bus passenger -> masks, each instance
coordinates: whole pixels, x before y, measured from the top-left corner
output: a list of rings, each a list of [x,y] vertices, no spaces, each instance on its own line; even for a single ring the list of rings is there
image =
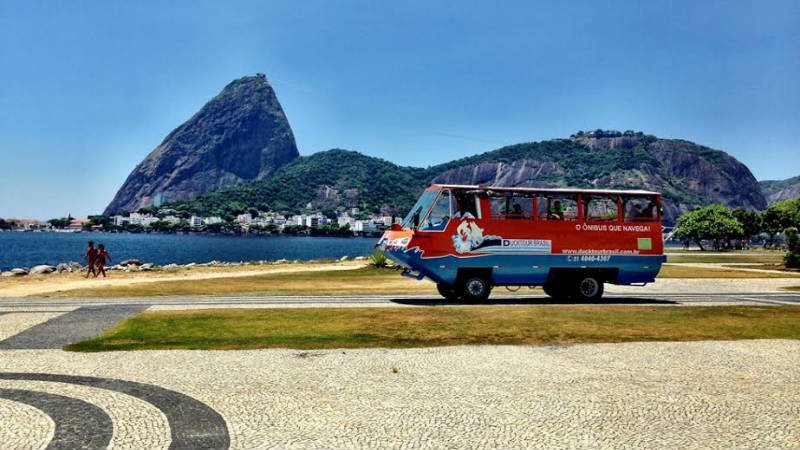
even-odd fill
[[[641,213],[639,217],[650,219],[657,217],[656,212],[656,206],[655,201],[651,200]]]
[[[548,219],[553,220],[564,220],[564,209],[560,201],[556,200],[553,204],[549,211],[548,215]]]
[[[521,204],[515,203],[513,206],[513,211],[512,211],[508,213],[506,218],[509,219],[522,219],[525,217],[524,216]]]
[[[470,212],[470,203],[467,198],[461,197],[456,197],[456,203],[457,209],[454,215],[454,219],[467,219],[471,218],[474,219],[475,215]]]

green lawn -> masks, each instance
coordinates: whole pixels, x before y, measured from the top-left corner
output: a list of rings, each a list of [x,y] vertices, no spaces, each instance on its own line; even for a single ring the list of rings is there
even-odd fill
[[[394,348],[486,344],[532,345],[646,341],[728,340],[773,338],[800,339],[800,307],[733,306],[723,307],[630,307],[596,306],[389,308],[341,308],[202,310],[146,312],[125,320],[112,329],[92,339],[67,346],[70,351],[98,351],[160,349],[240,349],[275,348],[311,349],[386,347]]]
[[[672,263],[740,263],[763,264],[777,264],[782,263],[785,252],[775,251],[760,250],[758,251],[744,251],[716,252],[681,252],[669,251],[664,253],[667,255],[667,262]]]

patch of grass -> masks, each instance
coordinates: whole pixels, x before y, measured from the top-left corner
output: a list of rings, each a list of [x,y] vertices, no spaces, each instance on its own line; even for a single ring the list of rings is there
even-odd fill
[[[664,265],[659,273],[658,278],[678,278],[689,279],[706,278],[729,279],[783,278],[786,278],[791,275],[778,272],[773,273],[761,272],[753,272],[738,270],[731,268],[722,269],[691,266],[673,265]]]
[[[741,251],[743,252],[716,253],[705,253],[701,252],[687,253],[676,253],[666,252],[667,258],[667,262],[672,263],[744,263],[761,264],[782,263],[783,252],[753,252]]]
[[[384,347],[395,348],[464,345],[527,345],[661,341],[725,340],[772,338],[800,339],[800,307],[737,306],[719,307],[631,307],[609,306],[555,306],[551,307],[463,307],[441,308],[339,308],[208,310],[146,312],[125,320],[112,329],[95,338],[67,346],[67,350],[88,352],[122,350],[167,349],[247,349],[270,348],[315,349]]]
[[[429,282],[416,282],[400,276],[398,270],[387,268],[364,267],[360,269],[283,273],[238,277],[191,280],[179,280],[134,284],[119,286],[58,291],[54,296],[85,297],[188,296],[211,295],[306,295],[436,293],[435,286]]]
[[[778,271],[787,273],[792,274],[796,274],[800,275],[800,269],[788,268],[783,264],[762,264],[758,265],[739,265],[734,267],[739,268],[745,268],[767,270]]]

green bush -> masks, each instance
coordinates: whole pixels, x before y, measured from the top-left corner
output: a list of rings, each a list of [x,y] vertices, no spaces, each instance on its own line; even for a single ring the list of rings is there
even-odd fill
[[[788,248],[788,251],[784,258],[785,266],[789,268],[800,268],[800,236],[798,233],[798,229],[794,227],[788,227],[784,231]]]
[[[376,268],[385,268],[389,266],[389,261],[383,253],[378,250],[376,250],[369,258],[370,265]]]

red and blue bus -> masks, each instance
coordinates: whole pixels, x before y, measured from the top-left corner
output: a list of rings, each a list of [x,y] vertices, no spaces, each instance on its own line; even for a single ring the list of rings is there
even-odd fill
[[[602,297],[604,284],[641,285],[654,281],[664,261],[661,216],[661,195],[656,192],[637,190],[550,189],[434,184],[427,188],[403,221],[384,233],[377,245],[386,256],[403,267],[403,274],[418,279],[428,278],[436,283],[439,293],[449,300],[485,301],[494,286],[541,286],[550,297],[590,301]]]

